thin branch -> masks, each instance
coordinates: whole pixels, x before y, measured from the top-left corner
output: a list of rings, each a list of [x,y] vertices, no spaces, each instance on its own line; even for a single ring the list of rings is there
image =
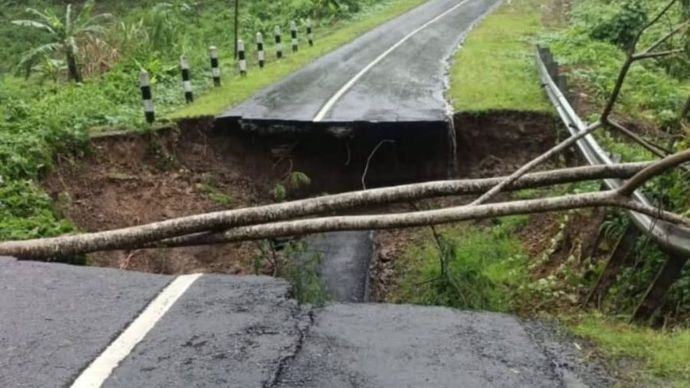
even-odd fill
[[[590,134],[601,126],[600,123],[595,123],[583,131],[576,135],[570,137],[536,158],[524,165],[500,183],[471,203],[470,206],[479,205],[485,203],[494,197],[506,187],[513,183],[522,176],[537,166],[555,155],[568,148],[584,137]]]
[[[663,36],[639,54],[637,56],[651,53],[664,43],[674,36],[690,26],[690,22],[686,21],[678,25],[670,30],[667,34]]]
[[[625,135],[643,147],[656,156],[661,158],[665,157],[673,152],[659,145],[649,142],[625,127],[621,124],[611,119],[608,124],[612,127]]]
[[[642,186],[653,177],[658,175],[669,169],[690,161],[690,150],[687,150],[668,157],[660,161],[649,166],[634,176],[618,189],[618,193],[623,196],[630,196],[636,190]]]
[[[392,140],[381,140],[375,147],[369,155],[362,175],[361,180],[363,190],[366,190],[366,179],[370,165],[370,163],[373,157],[383,144],[390,143],[396,143]]]
[[[628,73],[632,65],[635,61],[632,56],[628,56],[622,66],[620,70],[613,90],[603,110],[600,121],[605,124],[609,122],[609,117],[612,112],[621,92],[623,86]]]
[[[684,49],[674,49],[672,50],[660,51],[644,53],[635,55],[634,58],[635,60],[654,59],[670,56],[686,52]]]
[[[637,43],[639,42],[642,36],[645,32],[659,21],[673,6],[673,5],[677,3],[677,0],[671,0],[662,10],[637,33],[633,42],[634,43],[632,49],[633,53],[636,48]]]

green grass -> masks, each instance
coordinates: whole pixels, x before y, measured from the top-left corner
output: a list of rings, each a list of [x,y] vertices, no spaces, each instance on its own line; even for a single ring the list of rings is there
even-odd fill
[[[302,46],[297,54],[286,52],[286,57],[279,61],[269,61],[264,69],[260,70],[256,64],[250,61],[247,77],[240,77],[235,69],[232,77],[225,77],[222,87],[213,90],[197,99],[194,103],[171,114],[166,118],[171,119],[215,115],[247,99],[260,90],[278,81],[303,67],[303,66],[345,44],[377,26],[400,15],[425,2],[425,0],[397,0],[386,4],[372,13],[355,21],[340,23],[322,31],[317,31],[315,47]],[[267,56],[273,55],[269,48]]]
[[[402,274],[398,287],[389,294],[388,300],[398,303],[411,303],[427,305],[443,305],[466,309],[508,312],[513,310],[513,294],[518,291],[520,285],[529,281],[527,270],[528,257],[515,233],[526,221],[527,217],[510,217],[502,220],[500,225],[495,227],[480,227],[463,224],[443,231],[443,238],[448,247],[447,254],[450,272],[455,280],[456,286],[445,280],[442,275],[439,260],[440,251],[431,236],[408,248],[401,259],[396,264],[398,273]]]
[[[540,2],[535,0],[514,0],[505,3],[478,26],[469,36],[464,47],[458,52],[451,70],[451,88],[448,94],[456,111],[480,111],[503,110],[536,111],[552,111],[541,87],[533,56],[535,37],[544,30],[541,21]]]
[[[615,360],[628,359],[637,361],[641,364],[633,370],[628,378],[643,386],[690,387],[690,330],[662,331],[621,323],[599,316],[592,315],[575,324],[572,328],[575,334],[591,340],[598,345],[599,351],[605,356]]]

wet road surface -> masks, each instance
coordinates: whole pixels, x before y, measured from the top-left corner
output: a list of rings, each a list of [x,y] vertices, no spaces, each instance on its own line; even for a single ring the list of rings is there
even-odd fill
[[[364,34],[354,41],[322,57],[282,81],[262,91],[249,100],[225,112],[220,118],[239,119],[246,123],[307,122],[341,123],[366,122],[447,122],[448,110],[444,97],[449,59],[472,26],[497,4],[499,0],[432,0],[400,17]]]
[[[21,262],[0,258],[0,387],[62,387],[66,386],[149,387],[400,387],[585,387],[578,375],[583,355],[544,345],[544,339],[535,339],[534,327],[508,315],[459,311],[446,308],[399,305],[361,304],[334,304],[321,308],[302,307],[289,297],[289,286],[285,281],[266,277],[207,275],[197,277],[129,350],[121,352],[127,336],[181,277],[175,278],[114,270]],[[115,361],[111,370],[93,369],[95,360]],[[591,386],[602,386],[602,380],[596,380]],[[559,360],[568,352],[567,363]]]

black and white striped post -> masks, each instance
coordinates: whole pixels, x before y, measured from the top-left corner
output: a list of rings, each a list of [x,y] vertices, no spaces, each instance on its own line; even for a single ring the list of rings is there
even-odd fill
[[[307,22],[307,33],[309,47],[314,45],[314,37],[312,23],[311,19],[308,19]]]
[[[155,113],[151,90],[149,73],[143,70],[140,74],[140,85],[144,108],[145,116],[147,123],[152,124],[155,120]]]
[[[190,103],[194,101],[191,79],[191,75],[190,70],[188,59],[184,55],[180,57],[180,64],[183,83],[183,88],[186,102]]]
[[[244,43],[241,39],[238,42],[238,55],[240,72],[241,76],[246,76],[247,72],[247,65],[245,47]]]
[[[257,47],[258,53],[258,58],[259,68],[263,68],[265,64],[265,59],[264,42],[262,33],[258,32],[256,36]]]
[[[216,46],[212,46],[209,48],[210,54],[211,70],[213,81],[215,87],[221,87],[221,73],[220,69],[219,64],[218,50]]]
[[[276,26],[274,31],[276,47],[276,54],[278,59],[282,59],[283,55],[282,34],[279,26]]]
[[[291,21],[290,24],[292,42],[292,50],[293,52],[297,52],[299,48],[298,39],[298,33],[297,26],[295,21]]]

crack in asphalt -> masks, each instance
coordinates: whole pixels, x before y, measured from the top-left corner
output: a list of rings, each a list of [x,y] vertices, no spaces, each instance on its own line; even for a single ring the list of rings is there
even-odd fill
[[[315,321],[315,313],[310,307],[308,311],[306,311],[298,306],[293,311],[293,317],[296,321],[295,328],[298,334],[295,343],[287,353],[280,358],[278,365],[272,377],[263,383],[262,388],[273,388],[278,386],[287,368],[288,364],[296,358],[303,348],[304,341]]]

